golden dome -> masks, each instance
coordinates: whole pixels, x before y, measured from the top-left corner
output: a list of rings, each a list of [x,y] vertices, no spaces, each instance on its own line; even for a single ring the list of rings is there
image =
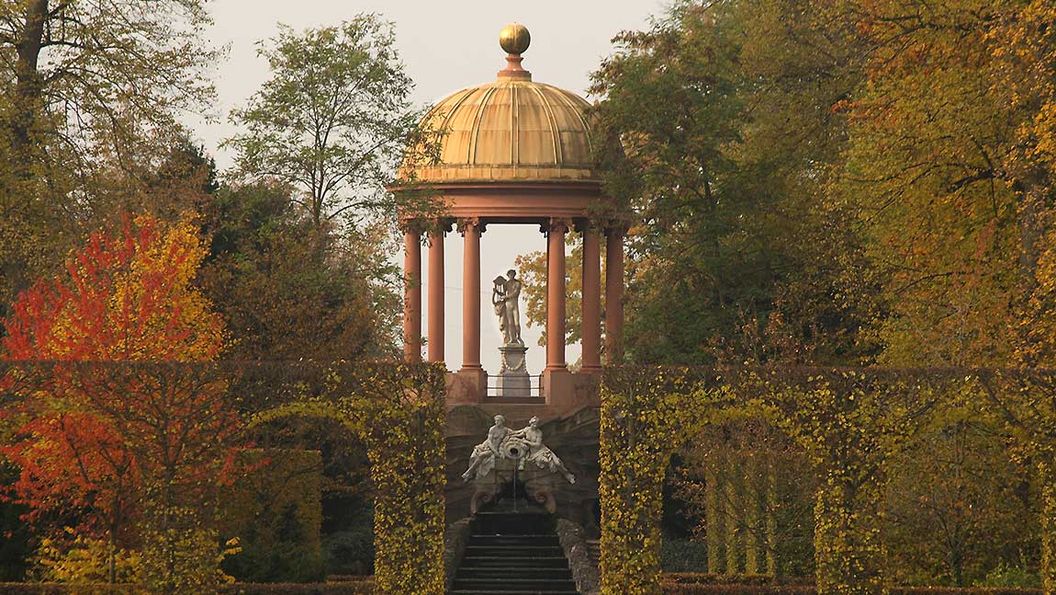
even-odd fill
[[[527,48],[530,37],[525,27],[515,24],[505,27],[500,35],[500,45],[509,52],[507,68],[499,72],[496,81],[461,90],[443,99],[428,113],[423,122],[428,129],[443,132],[438,162],[415,167],[414,176],[416,182],[431,184],[456,183],[597,181],[599,177],[594,169],[591,130],[587,114],[590,104],[577,94],[553,86],[532,81],[529,73],[520,67],[520,52]]]

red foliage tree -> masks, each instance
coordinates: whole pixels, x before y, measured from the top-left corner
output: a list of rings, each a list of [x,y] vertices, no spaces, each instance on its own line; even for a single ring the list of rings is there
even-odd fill
[[[2,352],[10,367],[4,379],[15,398],[0,410],[15,429],[11,442],[0,451],[22,470],[14,488],[16,498],[31,507],[30,519],[75,519],[78,530],[118,543],[133,545],[138,536],[132,521],[147,507],[167,515],[176,507],[202,506],[225,473],[233,438],[239,430],[238,417],[226,398],[225,382],[208,362],[222,352],[224,325],[192,283],[205,251],[190,223],[167,225],[145,216],[127,223],[118,235],[93,234],[81,250],[70,255],[64,275],[39,282],[19,296],[5,325]]]

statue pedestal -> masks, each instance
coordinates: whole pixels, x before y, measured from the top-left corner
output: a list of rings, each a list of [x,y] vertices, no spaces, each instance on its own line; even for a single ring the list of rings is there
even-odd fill
[[[497,396],[502,397],[531,397],[531,381],[525,365],[525,355],[527,351],[527,347],[523,345],[509,344],[499,348],[502,356],[502,364],[497,383]]]

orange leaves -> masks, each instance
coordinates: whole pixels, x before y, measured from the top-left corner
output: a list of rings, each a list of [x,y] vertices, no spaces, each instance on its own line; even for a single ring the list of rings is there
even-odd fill
[[[113,429],[94,416],[79,412],[70,412],[33,418],[20,429],[23,434],[34,436],[33,440],[16,443],[2,451],[21,467],[21,476],[15,487],[21,500],[30,505],[29,519],[36,519],[42,514],[58,508],[55,504],[61,500],[64,508],[96,507],[100,513],[94,518],[101,519],[128,512],[122,508],[121,487],[127,487],[135,481],[136,469]],[[114,486],[102,494],[98,488],[103,485]]]
[[[210,311],[210,303],[190,284],[206,252],[193,227],[188,221],[164,228],[153,218],[141,217],[127,223],[119,236],[92,234],[84,248],[68,257],[66,278],[41,281],[19,297],[13,308],[15,313],[6,323],[9,334],[2,343],[7,357],[16,360],[153,360],[206,361],[218,355],[223,345],[223,327],[220,317]]]
[[[205,362],[217,356],[223,347],[224,325],[192,283],[206,251],[189,221],[168,225],[147,216],[129,220],[115,236],[95,232],[81,249],[69,255],[64,275],[39,281],[15,301],[2,344],[4,360],[56,363],[12,367],[5,380],[19,385],[17,399],[0,414],[15,421],[14,441],[1,452],[22,470],[16,489],[19,498],[32,507],[34,517],[50,511],[77,512],[84,525],[119,537],[143,506],[146,493],[158,489],[196,501],[216,483],[225,464],[226,449],[242,426],[226,398],[226,384],[206,367],[182,366],[174,362]]]

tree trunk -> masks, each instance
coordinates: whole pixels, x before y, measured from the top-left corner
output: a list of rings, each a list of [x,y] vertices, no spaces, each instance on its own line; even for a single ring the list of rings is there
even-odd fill
[[[35,130],[39,120],[38,116],[42,106],[43,82],[38,66],[43,41],[44,27],[49,11],[49,0],[30,0],[26,5],[25,20],[17,43],[15,72],[16,78],[15,96],[9,121],[11,137],[12,156],[15,169],[21,179],[31,176],[34,139]]]
[[[117,522],[115,521],[111,523],[108,547],[108,582],[112,585],[116,584],[116,546]]]

